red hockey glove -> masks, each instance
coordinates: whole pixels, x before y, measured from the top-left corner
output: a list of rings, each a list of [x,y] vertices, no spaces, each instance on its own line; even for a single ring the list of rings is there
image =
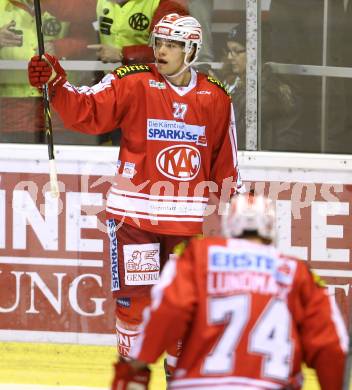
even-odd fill
[[[151,373],[148,367],[145,367],[138,370],[138,369],[133,368],[131,364],[127,361],[121,360],[115,366],[115,370],[114,379],[112,385],[111,390],[130,390],[137,389],[139,390],[148,389],[149,382]]]
[[[49,83],[55,86],[60,80],[63,84],[66,80],[66,74],[64,70],[61,66],[57,58],[46,53],[44,55],[46,60],[42,59],[37,55],[32,57],[28,64],[28,76],[30,84],[34,87],[38,88],[42,88],[43,85]]]

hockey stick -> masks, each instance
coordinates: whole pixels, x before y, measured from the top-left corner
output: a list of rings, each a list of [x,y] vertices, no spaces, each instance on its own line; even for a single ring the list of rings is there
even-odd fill
[[[46,83],[43,87],[44,120],[45,132],[47,142],[48,146],[49,166],[50,181],[51,195],[58,198],[59,194],[56,166],[54,153],[53,134],[51,116],[49,98],[48,86]],[[36,23],[37,37],[39,56],[42,57],[45,51],[44,46],[44,40],[42,30],[42,24],[41,13],[40,0],[34,0],[34,8]]]

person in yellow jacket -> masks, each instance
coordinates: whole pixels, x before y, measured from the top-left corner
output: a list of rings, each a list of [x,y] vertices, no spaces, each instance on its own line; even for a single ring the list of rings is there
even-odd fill
[[[87,46],[96,51],[97,57],[104,62],[122,62],[126,64],[152,62],[154,61],[153,51],[148,45],[150,32],[152,31],[155,24],[165,15],[171,13],[177,13],[181,15],[185,15],[189,13],[188,6],[188,0],[75,0],[74,2],[71,0],[44,0],[42,8],[54,14],[62,20],[69,21],[73,23],[91,23],[95,21],[94,25],[99,35],[99,43]],[[81,38],[81,46],[87,43]]]
[[[145,45],[149,38],[149,29],[155,12],[159,5],[160,0],[139,1],[133,0],[125,2],[114,2],[110,0],[98,0],[97,5],[96,12],[98,20],[100,43],[99,45],[91,45],[90,47],[98,50],[98,55],[103,62],[119,62],[123,58],[122,54],[123,48],[128,48],[132,43],[135,45]],[[137,51],[141,48],[137,46]]]
[[[0,36],[0,59],[5,60],[26,60],[37,53],[37,38],[33,2],[24,0],[20,1],[6,0],[0,2],[0,24],[2,33]],[[38,91],[30,86],[28,84],[25,72],[17,73],[12,70],[7,72],[1,72],[1,83],[0,96],[13,97],[39,96]],[[43,32],[46,43],[46,50],[53,51],[52,47],[49,42],[56,39],[61,38],[68,32],[68,23],[60,21],[48,13],[44,13],[43,18]],[[6,36],[12,36],[13,42],[6,41]],[[18,38],[17,42],[15,37]]]
[[[28,83],[26,72],[22,70],[12,70],[0,70],[0,142],[45,142],[43,130],[43,114],[42,97],[36,88],[31,87]],[[33,0],[0,0],[0,60],[27,60],[37,53],[38,47]],[[45,46],[45,50],[62,58],[66,51],[56,46],[56,42],[63,40],[70,33],[70,23],[61,21],[50,13],[44,12],[42,16],[43,31]],[[60,120],[54,115],[55,128],[62,130],[64,128]],[[65,53],[69,53],[69,47]]]

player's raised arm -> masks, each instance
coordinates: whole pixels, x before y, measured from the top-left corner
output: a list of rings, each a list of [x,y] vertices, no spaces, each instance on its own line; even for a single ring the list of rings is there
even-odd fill
[[[78,87],[71,84],[67,79],[67,74],[55,56],[45,53],[45,58],[42,59],[37,56],[32,57],[28,65],[28,76],[30,84],[35,87],[41,89],[44,84],[48,85],[51,104],[58,113],[67,128],[69,128],[91,134],[99,134],[111,131],[115,128],[119,120],[119,108],[122,108],[124,100],[121,96],[117,96],[118,92],[118,87],[113,84],[117,82],[117,77],[112,73],[105,76],[102,81],[91,87],[86,86]]]

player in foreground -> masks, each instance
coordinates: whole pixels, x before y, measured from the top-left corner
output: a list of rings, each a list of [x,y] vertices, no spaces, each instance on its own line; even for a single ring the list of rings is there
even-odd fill
[[[202,33],[200,25],[194,17],[171,14],[164,17],[154,28],[151,38],[157,64],[123,66],[108,75],[96,86],[76,88],[67,81],[65,72],[55,57],[45,55],[46,61],[34,56],[28,66],[30,84],[39,88],[44,84],[48,83],[52,106],[59,113],[66,127],[90,134],[101,134],[119,127],[122,134],[116,179],[109,192],[106,205],[110,241],[111,263],[111,289],[116,299],[116,326],[119,343],[119,354],[128,357],[130,348],[139,332],[144,307],[150,303],[150,288],[159,281],[159,274],[175,245],[197,234],[202,233],[202,224],[210,192],[227,200],[241,185],[237,165],[236,132],[231,99],[219,81],[195,71],[191,66],[196,60],[202,44]],[[176,349],[169,354],[176,357]]]
[[[160,283],[152,289],[152,299],[150,308],[145,309],[143,330],[131,352],[132,361],[127,362],[123,360],[116,364],[115,377],[112,389],[125,389],[128,384],[139,383],[145,389],[149,379],[147,364],[155,362],[165,349],[177,339],[184,340],[183,348],[173,377],[169,384],[169,389],[229,389],[234,390],[253,389],[301,389],[303,380],[301,368],[303,362],[315,369],[322,390],[341,390],[348,338],[343,320],[333,298],[328,295],[322,281],[310,271],[306,263],[281,255],[272,244],[275,240],[275,211],[270,200],[261,196],[239,195],[232,199],[228,214],[223,217],[223,238],[192,239],[187,248],[178,260],[168,262],[163,270]]]

